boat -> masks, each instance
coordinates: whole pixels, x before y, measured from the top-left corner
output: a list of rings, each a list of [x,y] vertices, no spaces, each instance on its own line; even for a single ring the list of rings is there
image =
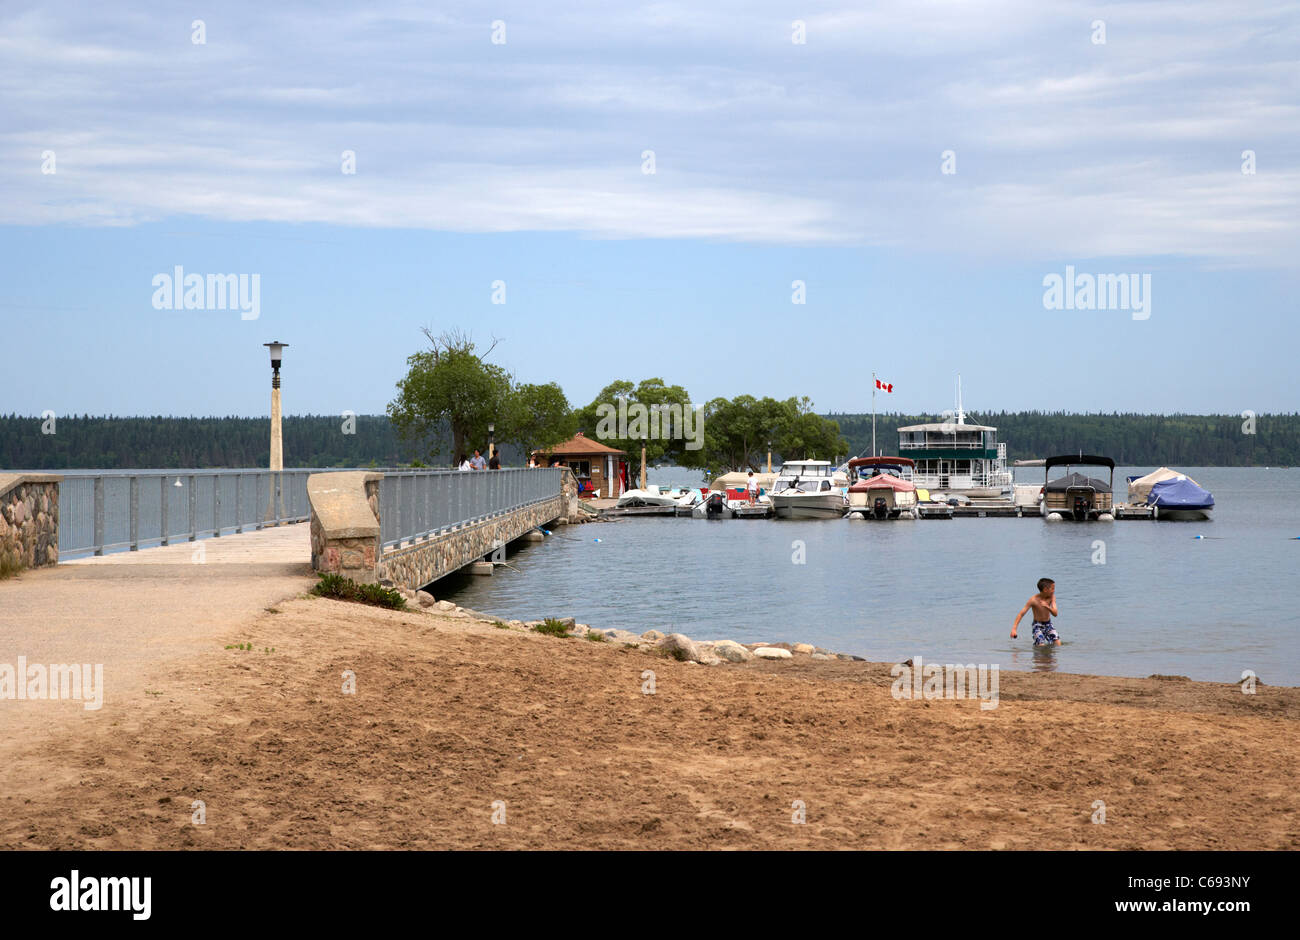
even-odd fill
[[[918,502],[917,488],[911,479],[914,468],[913,461],[907,458],[879,456],[855,458],[847,463],[854,480],[848,488],[849,517],[882,519],[915,518]]]
[[[847,508],[848,502],[835,469],[829,460],[792,460],[784,463],[770,493],[775,515],[779,518],[842,518]]]
[[[1153,512],[1153,518],[1171,520],[1209,520],[1214,506],[1214,498],[1212,494],[1184,475],[1178,479],[1165,480],[1157,483],[1152,487],[1148,500]]]
[[[644,489],[630,489],[617,499],[616,508],[632,508],[652,506],[667,507],[676,506],[677,502],[681,497],[681,493],[674,494],[664,491],[657,485],[649,485]]]
[[[1076,521],[1113,521],[1113,489],[1114,461],[1109,457],[1080,454],[1045,458],[1045,475],[1041,513],[1049,522],[1068,518]],[[1109,468],[1110,483],[1071,470],[1076,466],[1100,466]],[[1056,480],[1049,479],[1052,467],[1065,466],[1067,473]]]
[[[1187,475],[1166,467],[1162,467],[1144,476],[1128,477],[1129,502],[1135,505],[1152,507],[1152,518],[1170,520],[1209,520],[1214,506],[1214,496]]]
[[[916,486],[953,495],[980,498],[999,498],[1011,494],[1014,473],[1006,468],[1006,443],[997,441],[997,427],[966,423],[958,384],[956,412],[946,421],[899,427],[899,452],[914,461],[913,481]]]

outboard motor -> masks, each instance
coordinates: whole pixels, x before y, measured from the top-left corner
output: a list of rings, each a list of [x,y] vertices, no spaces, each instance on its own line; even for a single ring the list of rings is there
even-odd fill
[[[1086,496],[1075,495],[1073,502],[1072,516],[1077,521],[1086,521],[1089,517],[1090,504]]]
[[[872,512],[875,518],[880,519],[885,519],[888,514],[888,509],[885,497],[875,497]]]
[[[709,496],[705,509],[706,516],[710,518],[718,517],[722,515],[725,509],[725,501],[723,495],[716,493]]]

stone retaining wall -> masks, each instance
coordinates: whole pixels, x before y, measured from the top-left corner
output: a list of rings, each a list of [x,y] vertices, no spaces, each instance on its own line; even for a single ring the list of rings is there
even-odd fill
[[[60,476],[48,474],[0,474],[0,577],[23,569],[54,565],[58,562],[58,525]]]

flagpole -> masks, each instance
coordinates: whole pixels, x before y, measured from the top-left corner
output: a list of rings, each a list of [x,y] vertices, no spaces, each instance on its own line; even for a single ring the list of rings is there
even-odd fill
[[[873,370],[872,401],[872,456],[876,457],[876,381],[877,383],[876,375]]]

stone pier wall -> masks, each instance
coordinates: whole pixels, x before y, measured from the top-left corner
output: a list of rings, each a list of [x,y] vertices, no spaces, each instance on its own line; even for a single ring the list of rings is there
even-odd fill
[[[577,511],[576,480],[566,471],[561,493],[534,504],[444,532],[414,544],[384,551],[381,543],[379,487],[383,474],[368,472],[340,472],[313,474],[308,480],[312,565],[317,572],[341,574],[358,582],[386,582],[417,589],[492,554],[494,550],[540,526],[568,518]]]
[[[379,579],[416,590],[473,562],[482,560],[491,555],[496,548],[516,539],[538,526],[544,526],[565,515],[567,507],[565,496],[559,495],[541,502],[495,517],[461,527],[447,533],[398,549],[390,549],[382,554],[379,566]]]
[[[59,486],[62,476],[47,474],[0,474],[0,577],[20,570],[58,564],[58,546]]]
[[[318,572],[344,575],[358,582],[373,582],[377,580],[377,567],[380,554],[379,483],[383,474],[362,471],[314,474],[308,478],[312,567]]]

